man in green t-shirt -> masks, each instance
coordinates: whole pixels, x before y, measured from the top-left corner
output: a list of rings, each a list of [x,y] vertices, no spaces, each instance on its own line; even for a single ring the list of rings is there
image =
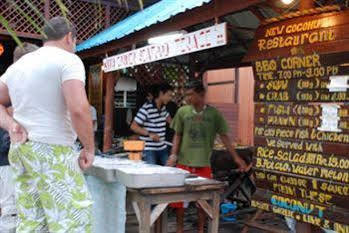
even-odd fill
[[[174,118],[171,125],[175,132],[172,151],[167,164],[174,167],[177,162],[177,167],[184,169],[190,172],[203,177],[211,178],[210,159],[216,136],[220,135],[221,140],[232,156],[241,171],[247,171],[249,168],[241,158],[237,155],[227,134],[229,130],[226,122],[221,113],[215,108],[207,105],[205,101],[205,95],[206,91],[201,81],[192,81],[187,85],[186,96],[190,105],[185,106],[179,109]],[[183,233],[184,212],[183,203],[174,203],[170,205],[176,209],[177,221],[177,233]],[[200,233],[204,231],[205,213],[202,209],[198,209],[199,222],[198,227]]]

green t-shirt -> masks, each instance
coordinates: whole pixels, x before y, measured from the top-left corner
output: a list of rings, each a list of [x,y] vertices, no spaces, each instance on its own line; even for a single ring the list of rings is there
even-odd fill
[[[214,144],[215,139],[217,134],[225,134],[229,131],[227,123],[219,111],[213,107],[207,106],[201,113],[197,113],[192,106],[188,105],[180,108],[174,118],[172,122],[171,126],[177,133],[182,135],[182,139],[178,156],[178,163],[184,165],[194,167],[205,167],[210,166],[210,158]]]

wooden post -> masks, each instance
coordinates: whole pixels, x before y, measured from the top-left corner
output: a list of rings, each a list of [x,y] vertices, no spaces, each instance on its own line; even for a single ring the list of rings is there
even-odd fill
[[[161,233],[168,233],[168,214],[167,209],[165,209],[161,216]]]
[[[211,219],[209,219],[208,232],[209,233],[218,233],[219,227],[219,222],[220,214],[219,216],[220,202],[220,194],[218,191],[214,191],[213,193],[212,206],[212,212],[213,218]]]
[[[138,202],[140,213],[139,232],[140,233],[150,233],[151,231],[150,217],[151,213],[151,206],[149,202],[145,199],[141,198],[143,199]]]
[[[117,77],[111,72],[107,73],[104,73],[103,77],[105,78],[106,84],[105,108],[105,115],[104,130],[103,151],[104,152],[108,151],[112,147],[113,129],[113,125],[114,105],[114,89],[118,76],[119,78],[119,73],[117,73]]]
[[[235,67],[237,68],[234,68],[235,74],[234,90],[234,104],[239,104],[239,84],[240,72],[239,67]]]

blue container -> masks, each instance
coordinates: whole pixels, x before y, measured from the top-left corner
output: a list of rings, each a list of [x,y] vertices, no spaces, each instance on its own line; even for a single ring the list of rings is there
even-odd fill
[[[221,204],[220,210],[221,208],[221,214],[224,215],[234,211],[238,208],[237,207],[236,203],[223,203],[225,204]],[[228,222],[234,222],[236,221],[236,217],[234,216],[225,216],[227,217],[223,217],[222,220]]]

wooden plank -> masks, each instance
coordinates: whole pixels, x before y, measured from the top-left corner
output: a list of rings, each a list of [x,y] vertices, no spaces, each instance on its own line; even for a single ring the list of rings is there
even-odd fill
[[[208,201],[202,200],[198,200],[197,202],[200,206],[205,212],[209,217],[211,219],[213,219],[213,208],[206,202]]]
[[[208,232],[209,233],[218,233],[219,227],[219,217],[220,199],[220,195],[218,192],[214,192],[213,194],[212,205],[212,213],[213,217],[210,221],[209,219]]]
[[[316,141],[334,143],[338,143],[349,144],[349,134],[347,133],[330,132],[324,131],[320,131],[314,128],[305,128],[305,129],[290,127],[278,127],[260,126],[256,126],[254,130],[255,136],[264,137],[274,137],[282,139],[292,139],[303,140]]]
[[[349,102],[349,94],[347,91],[343,92],[332,92],[321,90],[300,90],[292,89],[294,90],[274,91],[258,91],[255,95],[254,101],[259,102],[292,102],[290,101],[297,102]]]
[[[254,222],[263,214],[263,210],[261,209],[257,209],[257,211],[255,215],[245,224],[244,228],[243,228],[241,233],[247,233],[248,231],[248,223]]]
[[[134,33],[119,40],[115,40],[98,47],[78,53],[81,57],[85,58],[90,57],[101,55],[114,51],[119,48],[123,48],[144,40],[151,37],[178,30],[210,20],[214,19],[214,17],[218,17],[223,16],[227,14],[244,9],[262,1],[258,0],[235,1],[233,5],[231,1],[218,0],[186,12],[175,16],[165,22],[156,24]],[[212,14],[213,11],[216,14]],[[197,17],[192,17],[194,15]]]
[[[254,72],[256,79],[255,94],[254,98],[256,102],[288,102],[292,101],[303,102],[342,102],[349,101],[349,95],[346,91],[340,92],[330,92],[328,89],[329,81],[329,77],[347,73],[348,71],[347,67],[343,67],[338,64],[332,64],[328,65],[329,56],[319,55],[317,52],[310,55],[294,55],[290,57],[283,57],[274,59],[258,61],[254,62]],[[349,58],[347,54],[342,54],[342,58],[341,63],[345,63]]]
[[[154,209],[152,210],[151,215],[150,225],[152,226],[154,223],[159,217],[167,207],[169,203],[162,203],[157,205],[156,205]]]
[[[269,116],[262,115],[258,115],[256,114],[254,119],[255,125],[260,126],[266,125],[269,126],[291,127],[304,128],[317,128],[321,126],[322,121],[321,117],[309,117],[287,116],[283,116],[267,115]],[[340,118],[338,121],[338,129],[342,130],[342,132],[347,133],[349,133],[349,118]]]
[[[258,89],[259,92],[274,91],[280,91],[285,90],[289,91],[291,89],[295,89],[299,91],[302,90],[307,90],[328,91],[328,90],[327,86],[331,83],[330,82],[329,76],[325,77],[307,78],[302,75],[303,77],[300,75],[295,78],[283,80],[267,80],[265,81],[261,80],[257,80],[255,83],[259,90]],[[274,74],[273,77],[275,77]],[[292,71],[291,74],[293,73]]]
[[[225,184],[222,182],[210,179],[207,179],[203,180],[186,180],[186,186],[174,187],[156,188],[152,188],[140,189],[141,194],[159,194],[169,193],[190,192],[201,191],[210,190],[214,190],[221,189],[225,187]]]
[[[161,233],[167,233],[168,231],[168,214],[167,209],[165,209],[162,214],[161,217]]]
[[[192,192],[177,193],[167,194],[160,194],[156,195],[152,194],[151,197],[151,204],[155,204],[164,203],[169,202],[167,203],[178,202],[184,202],[182,201],[191,202],[195,202],[198,200],[211,200],[212,198],[212,190],[208,191]]]
[[[262,26],[256,30],[255,40],[250,47],[250,49],[243,61],[245,62],[275,57],[280,56],[289,56],[290,54],[289,47],[284,47],[260,51],[257,43],[261,43],[261,40],[270,38],[273,39],[277,37],[285,39],[288,38],[292,38],[297,34],[292,30],[299,31],[298,35],[303,35],[316,32],[331,31],[335,36],[335,41],[315,43],[309,45],[301,44],[297,46],[302,46],[304,51],[310,54],[314,51],[321,53],[330,53],[346,51],[346,41],[348,37],[345,33],[335,29],[337,28],[341,28],[349,24],[347,15],[349,14],[348,10],[338,12],[321,14],[316,14],[311,16],[299,17],[285,21],[283,21]],[[297,28],[297,25],[302,25]],[[302,26],[306,24],[309,25]]]
[[[280,162],[272,159],[260,158],[256,158],[254,161],[255,166],[260,169],[264,169],[273,170],[279,172],[287,172],[291,174],[300,175],[323,179],[349,184],[349,174],[348,170],[343,170],[332,168],[327,168],[319,166],[315,166],[302,164]]]
[[[275,137],[267,137],[269,138],[257,136],[253,139],[255,140],[255,145],[268,146],[269,148],[295,150],[305,151],[319,153],[323,153],[327,154],[336,153],[337,155],[346,156],[348,155],[349,145],[347,144],[332,143],[315,141],[304,140],[300,141],[293,139],[282,139]]]
[[[151,208],[150,204],[147,200],[143,199],[138,201],[138,205],[140,214],[139,231],[139,233],[151,233],[151,227],[150,223],[151,219]]]
[[[303,104],[299,103],[295,104],[289,103],[256,103],[255,105],[255,109],[256,115],[266,115],[289,116],[298,116],[313,117],[317,117],[321,116],[322,110],[320,105],[318,104],[306,104],[308,103]],[[348,118],[349,116],[349,105],[338,104],[340,105],[340,107],[338,115],[340,118]]]
[[[312,233],[312,225],[308,224],[310,223],[297,222],[296,225],[296,232],[308,233]]]
[[[333,222],[337,222],[346,225],[349,213],[346,209],[330,206],[314,204],[312,202],[297,198],[293,198],[291,197],[278,194],[271,191],[259,188],[254,195],[253,198],[254,201],[259,201],[268,205],[263,206],[256,206],[256,204],[252,203],[253,207],[261,208],[267,211],[271,211],[275,213],[282,214],[288,217],[305,222],[309,221],[313,221],[313,224],[320,227],[324,227],[321,225],[327,220]]]
[[[187,184],[185,186],[189,188],[193,188],[195,190],[196,188],[200,188],[204,185],[208,187],[208,188],[212,188],[216,187],[217,188],[221,188],[224,184],[223,182],[212,179],[186,179],[185,183]]]
[[[333,220],[326,218],[320,218],[316,216],[296,212],[283,208],[271,205],[269,200],[266,198],[257,198],[256,200],[252,200],[252,206],[255,207],[262,209],[266,211],[271,212],[278,214],[281,214],[299,221],[310,223],[316,226],[321,227],[339,232],[344,232],[348,231],[349,227],[347,224],[345,218],[346,215],[343,213],[341,213],[345,215],[340,218],[346,222],[342,223],[335,220]],[[335,213],[331,215],[334,215],[338,213],[338,212]]]
[[[250,221],[246,223],[245,224],[245,225],[250,227],[262,230],[266,232],[275,233],[290,233],[287,231],[285,231],[275,227],[268,225],[255,222],[251,221]],[[301,231],[299,232],[303,233],[305,232]]]
[[[311,152],[303,151],[288,149],[280,149],[270,148],[266,146],[256,146],[256,158],[265,158],[283,162],[288,163],[293,163],[297,164],[297,163],[322,167],[327,168],[334,168],[340,170],[340,169],[345,170],[349,170],[349,155],[338,155],[334,152],[327,154],[320,152]]]
[[[257,187],[259,187],[270,190],[281,195],[286,195],[310,201],[314,203],[341,207],[342,208],[349,208],[349,204],[347,201],[349,194],[349,185],[344,185],[338,182],[333,182],[326,180],[317,178],[313,179],[305,176],[294,175],[286,173],[282,173],[271,171],[266,171],[262,169],[256,169],[255,174],[256,180],[255,180]]]
[[[136,201],[132,201],[132,205],[136,215],[138,222],[140,222],[140,211],[138,205]]]
[[[30,33],[15,31],[17,32],[15,32],[18,37],[28,38],[33,39],[38,39],[38,40],[42,39],[42,35],[38,34]],[[6,30],[0,30],[0,34],[5,35],[11,36],[11,34]]]

